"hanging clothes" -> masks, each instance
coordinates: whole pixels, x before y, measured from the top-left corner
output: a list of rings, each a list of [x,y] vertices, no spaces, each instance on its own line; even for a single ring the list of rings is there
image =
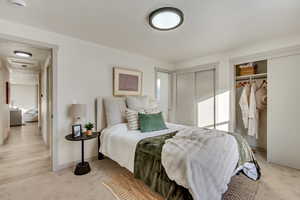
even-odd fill
[[[256,83],[252,83],[251,86],[250,94],[249,103],[248,128],[248,135],[253,136],[255,136],[257,139],[258,137],[258,128],[259,118],[259,114],[256,103],[256,94],[257,88]]]
[[[261,86],[257,89],[256,94],[256,103],[257,109],[261,110],[265,110],[267,107],[267,86],[264,80],[261,84]]]
[[[248,128],[249,116],[249,101],[250,87],[251,86],[247,85],[243,87],[243,90],[239,101],[240,109],[241,107],[242,117],[243,123],[245,128]]]

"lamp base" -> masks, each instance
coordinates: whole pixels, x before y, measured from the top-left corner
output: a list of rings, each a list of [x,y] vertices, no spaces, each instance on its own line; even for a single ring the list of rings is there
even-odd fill
[[[81,162],[77,164],[76,167],[76,168],[74,172],[75,175],[84,175],[90,172],[91,170],[90,166],[88,162]]]

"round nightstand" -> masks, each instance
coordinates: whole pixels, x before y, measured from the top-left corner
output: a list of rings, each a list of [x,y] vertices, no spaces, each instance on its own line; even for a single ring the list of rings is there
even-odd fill
[[[95,138],[99,136],[99,132],[93,132],[92,135],[87,135],[83,134],[83,136],[79,137],[73,137],[72,134],[65,136],[65,139],[71,141],[81,141],[82,153],[81,162],[76,165],[76,168],[74,172],[75,175],[83,175],[89,173],[91,170],[89,163],[84,161],[84,142],[85,140],[89,140]]]

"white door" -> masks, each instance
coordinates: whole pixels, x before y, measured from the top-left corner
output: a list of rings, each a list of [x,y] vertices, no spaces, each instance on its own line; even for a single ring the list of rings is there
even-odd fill
[[[268,160],[272,162],[291,167],[300,169],[300,160],[299,156],[300,140],[299,122],[300,110],[299,106],[300,98],[300,85],[298,81],[300,72],[300,55],[282,57],[268,60],[268,90],[267,129],[267,146]]]
[[[170,98],[170,74],[166,72],[160,72],[158,71],[156,75],[156,98],[163,113],[164,118],[167,122],[169,120]]]
[[[191,72],[187,72],[189,73],[181,73],[177,74],[176,81],[176,122],[180,124],[193,126],[196,125],[196,116],[195,95],[195,73]]]
[[[215,101],[216,103],[215,94],[215,70],[208,70],[204,71],[200,71],[195,73],[195,92],[196,90],[195,98],[197,110],[197,126],[200,127],[215,128],[216,122],[216,111]]]

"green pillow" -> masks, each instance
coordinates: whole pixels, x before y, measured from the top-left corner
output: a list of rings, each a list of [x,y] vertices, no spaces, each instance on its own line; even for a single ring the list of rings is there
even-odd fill
[[[165,129],[167,129],[161,111],[160,113],[154,114],[146,114],[138,113],[139,122],[140,124],[140,128],[141,132],[146,132],[157,131]]]

